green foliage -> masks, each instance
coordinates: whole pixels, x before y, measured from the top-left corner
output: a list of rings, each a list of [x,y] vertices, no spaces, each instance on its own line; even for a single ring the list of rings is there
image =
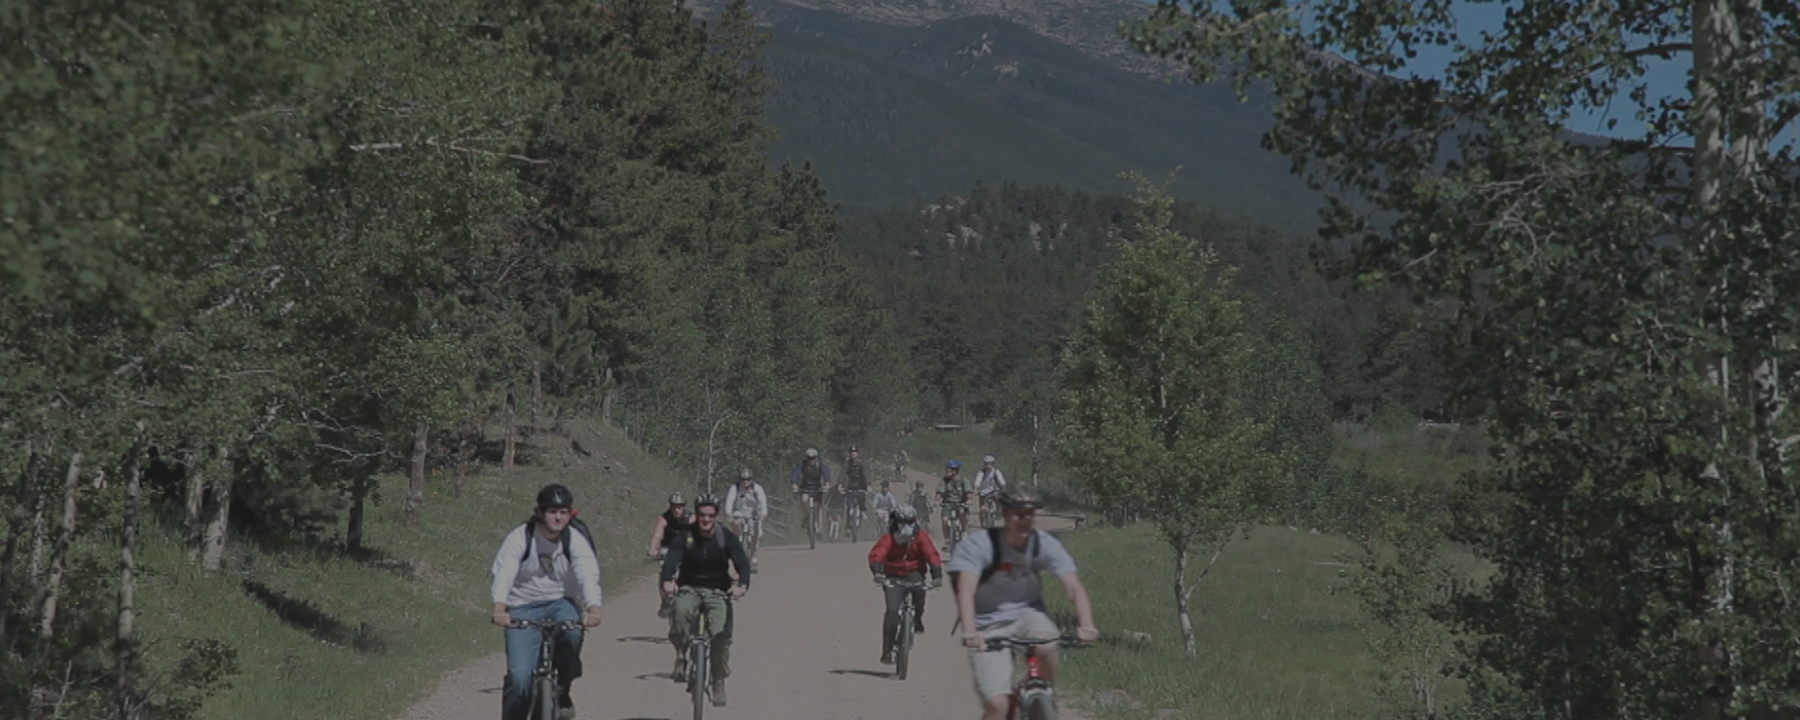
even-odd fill
[[[1797,117],[1795,7],[1720,2],[1575,4],[1532,0],[1507,2],[1507,25],[1477,37],[1459,36],[1453,3],[1311,3],[1303,13],[1282,2],[1166,2],[1133,36],[1145,49],[1183,57],[1200,80],[1229,73],[1242,89],[1269,82],[1279,99],[1269,142],[1335,195],[1322,233],[1352,246],[1345,270],[1366,281],[1394,283],[1448,313],[1443,346],[1457,407],[1491,434],[1496,462],[1491,473],[1471,477],[1453,531],[1496,567],[1494,576],[1447,608],[1472,649],[1470,714],[1481,717],[1733,717],[1799,708],[1796,603],[1785,589],[1800,578],[1794,527],[1800,523],[1787,446],[1796,421],[1785,411],[1800,317],[1784,311],[1800,293],[1800,276],[1786,258],[1800,223],[1800,173],[1792,149],[1773,141]],[[1600,111],[1634,113],[1644,132],[1617,140],[1574,136],[1563,128],[1570,117]],[[1690,83],[1670,96],[1651,82],[1646,57],[1691,57]],[[1441,67],[1418,62],[1445,50]]]

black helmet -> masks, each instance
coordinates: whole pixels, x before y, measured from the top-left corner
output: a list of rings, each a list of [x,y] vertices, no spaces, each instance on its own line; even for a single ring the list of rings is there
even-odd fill
[[[694,500],[694,506],[697,511],[700,507],[711,506],[717,511],[721,500],[715,495],[711,493],[702,493]]]
[[[1042,501],[1038,494],[1028,489],[1020,489],[1018,490],[1002,492],[998,498],[998,503],[1004,508],[1019,508],[1036,509],[1042,507]]]
[[[537,504],[538,508],[565,507],[573,507],[573,494],[569,489],[560,484],[550,484],[542,488],[537,496]]]

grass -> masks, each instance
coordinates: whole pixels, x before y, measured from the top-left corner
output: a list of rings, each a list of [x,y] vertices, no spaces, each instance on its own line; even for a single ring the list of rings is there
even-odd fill
[[[172,533],[162,529],[148,530],[141,561],[146,572],[140,589],[141,625],[152,667],[171,665],[183,638],[213,638],[235,648],[239,670],[226,689],[207,701],[199,717],[241,720],[330,717],[341,720],[392,718],[436,688],[440,676],[478,657],[502,651],[500,633],[488,624],[488,568],[502,535],[528,516],[537,489],[549,482],[563,482],[575,492],[577,509],[593,530],[604,566],[607,593],[619,593],[651,567],[638,560],[653,516],[662,509],[662,495],[681,484],[612,430],[582,427],[571,433],[592,455],[548,449],[569,446],[567,437],[540,434],[536,465],[511,468],[482,467],[469,477],[463,498],[451,498],[448,477],[431,477],[421,522],[406,526],[397,499],[404,496],[404,477],[383,478],[381,502],[369,510],[365,553],[350,557],[328,542],[273,544],[235,537],[224,571],[208,574],[188,564]]]
[[[1369,630],[1353,596],[1334,593],[1342,567],[1336,558],[1355,548],[1344,539],[1281,528],[1260,528],[1230,544],[1192,597],[1191,610],[1199,656],[1185,657],[1172,591],[1173,554],[1145,526],[1086,530],[1063,538],[1077,560],[1105,639],[1100,645],[1070,652],[1061,684],[1077,696],[1088,713],[1103,720],[1118,718],[1372,718],[1382,709],[1374,690],[1377,667],[1368,649]],[[1067,602],[1058,589],[1049,596],[1052,612],[1067,612]]]

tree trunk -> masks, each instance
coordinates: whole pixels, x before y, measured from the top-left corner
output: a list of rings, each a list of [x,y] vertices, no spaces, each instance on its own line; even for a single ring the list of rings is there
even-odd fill
[[[138,536],[141,494],[142,461],[144,442],[141,434],[132,447],[124,468],[126,487],[126,499],[121,536],[118,622],[114,646],[116,673],[116,699],[119,720],[136,720],[138,706],[136,683],[138,656],[135,635],[135,582],[136,566],[135,555]]]
[[[408,525],[416,524],[424,499],[426,460],[428,448],[428,426],[422,423],[416,428],[414,437],[411,470],[409,478],[409,486],[405,504],[405,520]]]
[[[1040,414],[1035,411],[1032,415],[1032,442],[1030,452],[1030,481],[1033,489],[1039,488],[1041,464],[1040,449]]]
[[[209,571],[216,571],[221,568],[228,530],[233,488],[237,473],[233,470],[227,450],[220,449],[218,460],[219,481],[215,482],[215,508],[211,520],[206,526],[203,556],[203,568]]]
[[[365,477],[357,479],[352,485],[352,505],[349,513],[346,534],[346,551],[360,551],[363,547],[365,504],[369,489],[373,484],[371,479]]]
[[[1190,589],[1186,582],[1186,577],[1190,553],[1187,542],[1173,543],[1176,556],[1176,568],[1173,587],[1175,594],[1179,622],[1183,637],[1185,653],[1189,659],[1197,658],[1197,646],[1194,630],[1189,611]]]
[[[515,462],[517,437],[516,414],[516,404],[513,392],[509,389],[506,393],[504,410],[505,418],[505,435],[502,468],[512,468]]]
[[[76,496],[83,454],[78,452],[71,456],[66,477],[63,496],[63,508],[60,531],[50,559],[49,574],[45,584],[40,616],[39,639],[47,643],[54,638],[54,625],[68,551],[74,533],[77,513]]]
[[[185,462],[186,485],[184,495],[184,542],[188,550],[188,559],[190,563],[198,561],[203,535],[202,515],[206,485],[204,477],[202,450],[192,449],[186,453]]]
[[[41,582],[44,575],[48,532],[45,526],[45,513],[46,495],[40,494],[35,498],[31,524],[32,549],[29,561],[29,573],[33,582]]]
[[[539,425],[542,400],[541,367],[541,361],[534,361],[532,368],[531,400],[529,426],[534,432],[542,426]]]
[[[453,487],[453,497],[460,499],[463,495],[463,490],[466,479],[466,469],[467,461],[470,450],[470,429],[465,425],[458,434],[458,443],[456,449],[456,460],[455,475]]]
[[[601,403],[601,420],[604,425],[610,426],[612,419],[612,407],[616,389],[613,381],[614,377],[611,367],[603,371],[602,380],[603,393]]]
[[[0,618],[10,617],[14,609],[13,592],[14,569],[20,542],[26,529],[30,514],[28,503],[31,496],[34,463],[36,459],[33,444],[28,440],[25,446],[25,461],[19,477],[16,500],[8,515],[8,534],[4,549],[0,554]]]

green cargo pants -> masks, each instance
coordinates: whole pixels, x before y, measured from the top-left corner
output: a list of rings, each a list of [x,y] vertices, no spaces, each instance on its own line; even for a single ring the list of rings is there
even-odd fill
[[[727,599],[719,597],[705,597],[691,594],[676,594],[673,600],[669,638],[678,655],[685,653],[688,637],[699,617],[704,614],[706,626],[712,635],[711,656],[711,677],[722,680],[730,675],[729,662],[733,616],[731,603]]]

